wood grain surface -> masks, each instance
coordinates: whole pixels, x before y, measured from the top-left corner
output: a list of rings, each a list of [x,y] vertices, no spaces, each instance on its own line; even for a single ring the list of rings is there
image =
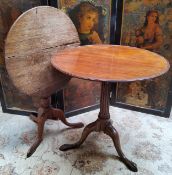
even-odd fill
[[[69,81],[71,77],[63,74],[54,69],[50,62],[52,56],[55,53],[66,48],[73,47],[80,45],[78,34],[75,27],[72,22],[66,14],[59,10],[55,8],[47,6],[39,6],[28,11],[21,15],[16,21],[11,28],[8,34],[5,45],[5,55],[6,67],[10,77],[17,88],[24,93],[32,96],[33,95],[45,96],[45,97],[49,96],[54,92],[62,88]]]
[[[170,67],[168,61],[163,57],[155,53],[145,50],[133,47],[126,46],[110,45],[92,45],[88,46],[82,46],[75,48],[71,49],[67,49],[63,51],[56,54],[51,60],[53,66],[58,70],[69,75],[80,78],[99,81],[118,82],[129,81],[142,80],[151,78],[159,76],[168,71],[169,67]]]

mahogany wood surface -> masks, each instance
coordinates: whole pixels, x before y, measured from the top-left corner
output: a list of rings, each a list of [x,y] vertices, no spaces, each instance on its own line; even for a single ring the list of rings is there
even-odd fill
[[[51,61],[54,67],[58,70],[72,76],[85,79],[102,81],[113,82],[130,81],[141,80],[155,77],[159,76],[169,70],[169,64],[165,58],[155,53],[146,50],[133,47],[126,46],[112,45],[90,45],[88,46],[83,46],[72,49],[66,49],[63,51],[58,53],[53,57]]]
[[[43,97],[47,97],[56,91],[62,88],[70,80],[70,76],[65,75],[60,72],[56,71],[51,64],[50,60],[53,54],[67,47],[75,47],[80,45],[78,34],[74,25],[68,16],[63,12],[55,8],[48,6],[40,6],[31,9],[21,15],[15,22],[11,28],[8,34],[6,39],[5,50],[5,55],[6,67],[10,77],[16,87],[22,92],[32,96],[34,95]]]

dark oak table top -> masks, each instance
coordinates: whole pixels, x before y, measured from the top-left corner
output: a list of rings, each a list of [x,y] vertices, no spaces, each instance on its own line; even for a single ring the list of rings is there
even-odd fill
[[[59,52],[52,57],[51,62],[54,67],[58,70],[66,74],[76,77],[84,79],[101,81],[110,82],[118,82],[129,81],[142,80],[152,78],[159,76],[168,71],[169,67],[170,67],[168,61],[163,57],[155,53],[145,50],[133,47],[126,46],[112,45],[90,45],[86,46],[82,46],[75,48],[66,49],[61,52]]]

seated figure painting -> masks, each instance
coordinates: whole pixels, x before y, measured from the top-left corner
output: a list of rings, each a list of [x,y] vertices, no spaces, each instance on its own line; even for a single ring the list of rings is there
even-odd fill
[[[171,57],[171,46],[172,40],[171,35],[172,31],[171,22],[172,6],[171,2],[167,1],[155,1],[147,2],[143,0],[136,1],[133,0],[129,1],[125,1],[123,5],[124,9],[122,16],[121,39],[121,44],[140,48],[155,52],[163,56],[172,64]],[[117,94],[117,101],[131,105],[155,110],[163,111],[164,113],[167,109],[168,99],[168,95],[171,84],[171,70],[164,75],[150,80],[146,80],[140,83],[128,83],[125,88],[122,83],[118,83]],[[135,93],[135,89],[137,89],[137,94]],[[143,59],[142,57],[137,59]]]
[[[161,28],[159,24],[159,15],[158,11],[154,10],[149,10],[146,14],[145,21],[143,27],[140,27],[142,28],[136,30],[136,46],[141,48],[150,50],[152,51],[158,49],[162,46],[163,42],[163,33]]]

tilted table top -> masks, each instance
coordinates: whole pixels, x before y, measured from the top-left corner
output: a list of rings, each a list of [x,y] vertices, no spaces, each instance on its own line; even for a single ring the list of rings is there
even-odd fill
[[[155,53],[145,50],[133,47],[116,45],[89,45],[87,46],[82,46],[75,48],[66,49],[54,55],[51,60],[52,65],[57,69],[62,72],[69,75],[80,78],[85,79],[99,81],[118,82],[129,81],[142,80],[151,78],[159,76],[168,71],[169,67],[170,67],[168,61],[163,57]]]

